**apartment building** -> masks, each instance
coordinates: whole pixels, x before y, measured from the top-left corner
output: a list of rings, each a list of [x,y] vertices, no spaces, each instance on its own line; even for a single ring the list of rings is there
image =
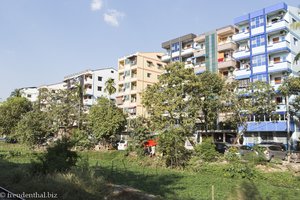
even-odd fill
[[[194,68],[195,73],[198,74],[202,73],[207,70],[213,72],[220,73],[220,75],[226,78],[234,71],[236,67],[236,63],[232,56],[237,47],[236,43],[232,40],[232,36],[239,30],[234,26],[230,25],[228,26],[222,27],[209,32],[203,33],[198,36],[192,33],[167,41],[162,44],[162,48],[166,49],[166,54],[162,56],[162,61],[166,63],[175,62],[177,61],[185,63],[186,67],[190,67]]]
[[[31,102],[36,102],[38,100],[39,92],[38,88],[36,87],[25,87],[20,89],[21,96],[26,98],[27,99]]]
[[[112,99],[115,99],[115,94],[109,95],[105,90],[105,82],[110,78],[114,79],[116,84],[117,76],[118,78],[117,70],[111,67],[100,69],[94,70],[90,70],[90,69],[69,75],[64,77],[64,87],[67,89],[73,89],[77,87],[77,86],[81,86],[83,89],[83,104],[88,107],[89,107],[96,103],[98,98],[102,96]]]
[[[163,53],[145,53],[137,52],[137,53],[123,57],[118,60],[118,81],[116,102],[118,107],[122,108],[124,112],[128,114],[131,119],[137,116],[142,116],[147,117],[147,113],[146,109],[142,105],[142,93],[147,87],[152,85],[157,82],[160,75],[164,72],[164,68],[165,64],[161,60]]]
[[[232,38],[239,48],[232,54],[237,62],[237,67],[234,73],[235,78],[239,81],[239,85],[241,89],[247,86],[250,82],[254,82],[258,80],[266,82],[270,84],[277,90],[287,76],[298,76],[300,68],[299,63],[293,63],[296,53],[300,51],[300,31],[291,29],[290,25],[294,22],[300,21],[300,10],[296,7],[288,6],[284,3],[280,3],[275,5],[258,10],[241,16],[234,19],[234,23],[238,28],[239,32],[235,34]],[[286,106],[288,103],[282,95],[278,94],[274,100],[278,103],[277,112],[280,116],[280,120],[276,122],[267,121],[261,122],[249,121],[246,134],[244,136],[244,143],[250,145],[264,141],[271,141],[287,143],[287,123]],[[292,118],[289,131],[293,134],[299,135],[299,122]]]
[[[56,83],[47,85],[43,85],[38,87],[25,87],[20,89],[21,95],[21,96],[26,98],[30,101],[32,102],[36,102],[38,100],[39,94],[39,90],[43,88],[45,88],[51,90],[61,90],[66,89],[63,82],[59,82],[61,83]]]

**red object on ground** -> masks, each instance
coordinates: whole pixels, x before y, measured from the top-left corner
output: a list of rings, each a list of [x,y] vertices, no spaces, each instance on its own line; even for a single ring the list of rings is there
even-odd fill
[[[158,145],[156,144],[158,143],[154,140],[149,139],[147,142],[146,141],[144,145],[147,147],[150,147]]]

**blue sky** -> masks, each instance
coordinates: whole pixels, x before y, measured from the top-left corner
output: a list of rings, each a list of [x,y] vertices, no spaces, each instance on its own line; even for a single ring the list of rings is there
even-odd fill
[[[95,69],[110,66],[117,68],[117,59],[126,55],[139,51],[145,52],[162,51],[160,43],[188,33],[198,34],[233,23],[233,18],[280,2],[276,0],[229,0],[225,1],[217,0],[97,0],[0,0],[0,101],[4,101],[15,88],[44,85],[63,81],[63,76],[87,69]],[[299,6],[300,0],[286,0],[287,5]]]

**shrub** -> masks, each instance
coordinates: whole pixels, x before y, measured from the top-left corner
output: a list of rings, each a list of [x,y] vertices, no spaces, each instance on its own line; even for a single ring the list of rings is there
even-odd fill
[[[212,142],[212,139],[210,138],[205,138],[207,139],[203,139],[202,143],[197,145],[195,148],[195,152],[196,156],[200,157],[203,161],[210,162],[217,160],[219,153],[215,150],[215,146]]]
[[[61,139],[63,140],[57,140],[53,146],[47,148],[47,152],[44,154],[38,156],[37,161],[33,162],[32,163],[32,167],[31,169],[33,173],[42,173],[47,174],[45,173],[62,172],[69,171],[73,165],[74,167],[76,163],[78,158],[77,152],[71,151],[72,146],[73,148],[73,143],[68,140],[65,138]]]
[[[239,152],[237,148],[235,147],[230,147],[225,154],[225,159],[230,162],[235,162],[239,160],[240,160],[240,155],[238,154]]]
[[[255,177],[255,175],[256,171],[251,166],[246,163],[238,162],[234,162],[229,164],[224,169],[224,174],[226,177],[237,178],[242,178],[251,179]]]

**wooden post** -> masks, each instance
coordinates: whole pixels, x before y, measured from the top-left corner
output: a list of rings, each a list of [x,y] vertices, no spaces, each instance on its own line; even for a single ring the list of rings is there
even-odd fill
[[[212,200],[214,200],[214,185],[212,185]]]

